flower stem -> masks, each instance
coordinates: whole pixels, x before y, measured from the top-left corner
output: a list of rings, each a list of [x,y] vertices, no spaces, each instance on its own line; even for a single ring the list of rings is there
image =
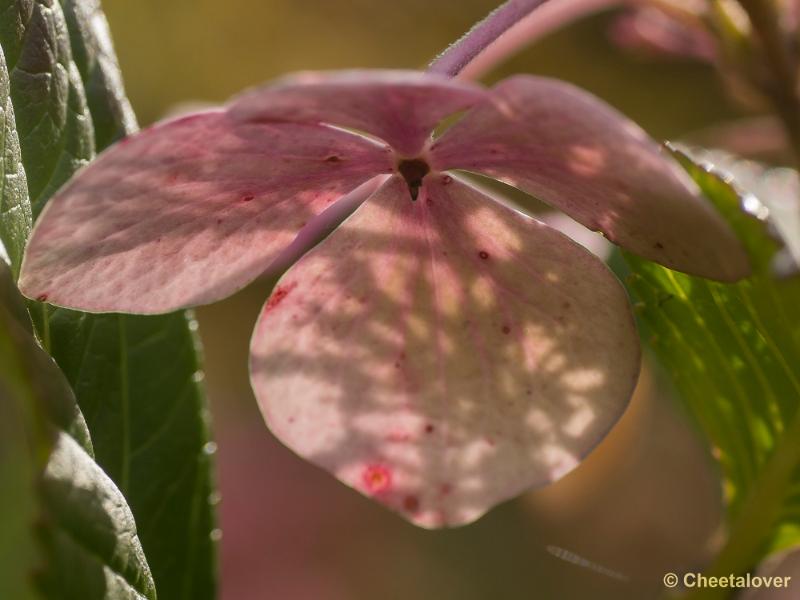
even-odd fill
[[[786,130],[794,152],[796,161],[800,162],[800,100],[797,93],[797,63],[793,56],[786,36],[780,26],[780,17],[775,4],[769,0],[740,0],[741,5],[747,13],[753,28],[761,43],[767,61],[773,77],[764,90],[769,95]]]
[[[456,76],[474,59],[514,25],[548,0],[509,0],[497,8],[449,47],[433,61],[429,67],[430,72]]]

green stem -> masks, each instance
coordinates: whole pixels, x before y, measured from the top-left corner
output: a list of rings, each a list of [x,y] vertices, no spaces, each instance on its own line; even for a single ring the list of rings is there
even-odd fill
[[[797,410],[788,427],[783,433],[774,451],[766,463],[749,496],[742,508],[731,529],[727,542],[711,567],[704,572],[704,576],[717,577],[742,574],[752,568],[759,559],[759,555],[779,518],[794,474],[800,462],[800,410]],[[693,591],[687,595],[686,600],[710,600],[727,598],[731,590],[718,588],[701,588]]]
[[[765,87],[765,91],[770,97],[785,128],[795,156],[795,160],[800,164],[800,103],[797,93],[797,63],[790,49],[789,42],[780,25],[780,16],[772,0],[740,0],[741,5],[747,13],[753,28],[760,41],[773,78]]]

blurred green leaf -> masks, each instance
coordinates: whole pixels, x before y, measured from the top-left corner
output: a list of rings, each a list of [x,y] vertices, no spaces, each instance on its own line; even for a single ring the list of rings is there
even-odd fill
[[[10,354],[14,349],[10,345],[6,329],[14,327],[19,335],[31,332],[24,305],[16,294],[10,274],[4,262],[0,259],[0,480],[3,492],[0,496],[0,569],[0,598],[17,598],[21,600],[32,600],[38,596],[34,593],[32,572],[42,564],[41,549],[36,543],[33,528],[38,515],[35,485],[39,474],[43,471],[53,443],[45,429],[45,421],[21,383],[19,373],[12,369]]]
[[[69,385],[51,358],[38,346],[29,330],[29,320],[19,317],[20,296],[9,293],[3,296],[0,306],[0,467],[4,492],[0,497],[0,517],[2,521],[0,598],[44,598],[56,600],[93,600],[127,598],[155,598],[155,589],[137,534],[133,516],[120,491],[92,459],[88,432]],[[7,291],[11,286],[11,273],[4,263],[0,262],[0,285]]]
[[[123,491],[134,513],[159,593],[165,598],[213,599],[216,585],[213,490],[206,401],[201,384],[196,336],[191,318],[183,313],[154,317],[85,314],[31,303],[39,334],[74,389],[93,436],[97,461]],[[33,212],[38,215],[49,197],[81,166],[91,159],[95,151],[137,128],[125,95],[105,22],[97,2],[86,0],[0,0],[0,44],[6,53],[10,71],[10,91]],[[6,217],[0,235],[5,243],[15,238],[5,233]],[[19,216],[13,216],[14,226],[25,227]]]
[[[740,194],[724,178],[693,163],[687,156],[678,155],[685,168],[738,234],[749,252],[755,275],[735,285],[726,285],[678,273],[631,255],[624,255],[630,270],[624,278],[636,304],[644,339],[655,353],[709,441],[722,470],[731,540],[711,571],[740,572],[753,566],[758,560],[781,545],[800,542],[800,479],[796,468],[800,460],[800,370],[800,278],[780,281],[772,276],[769,264],[778,246],[768,233],[766,224],[742,210],[745,203],[751,211],[760,211],[756,197]]]

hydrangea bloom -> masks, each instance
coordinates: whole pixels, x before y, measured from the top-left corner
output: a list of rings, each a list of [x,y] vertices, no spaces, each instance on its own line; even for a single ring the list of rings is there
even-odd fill
[[[639,345],[626,293],[603,263],[561,233],[502,204],[451,171],[461,169],[486,174],[530,193],[633,252],[680,270],[726,281],[745,276],[748,262],[732,232],[701,199],[692,183],[637,126],[598,100],[566,83],[533,76],[516,76],[489,89],[431,74],[396,71],[302,74],[244,94],[222,109],[167,122],[125,139],[98,157],[51,200],[32,232],[19,285],[29,297],[80,310],[158,313],[216,301],[234,293],[264,272],[301,231],[354,188],[380,175],[379,188],[335,231],[286,271],[262,310],[251,343],[251,382],[269,427],[289,448],[418,524],[431,527],[469,523],[497,503],[529,487],[550,482],[573,468],[619,418],[633,389],[639,369]],[[431,133],[442,119],[467,111],[437,139]]]

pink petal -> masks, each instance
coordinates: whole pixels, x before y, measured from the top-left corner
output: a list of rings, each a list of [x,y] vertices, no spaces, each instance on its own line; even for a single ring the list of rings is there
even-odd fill
[[[553,481],[572,469],[602,438],[624,410],[640,368],[638,340],[625,291],[603,263],[568,238],[545,225],[501,205],[448,175],[430,174],[416,202],[411,202],[405,182],[394,176],[347,221],[285,274],[263,309],[251,343],[251,381],[266,420],[275,435],[298,454],[332,472],[338,479],[425,527],[453,526],[472,521],[496,504],[528,488]]]
[[[238,124],[221,112],[208,112],[162,124],[119,142],[84,169],[51,200],[34,228],[23,264],[20,286],[25,295],[59,305],[99,312],[159,313],[215,301],[238,291],[267,268],[306,223],[334,201],[374,175],[392,169],[388,150],[365,138],[316,124]]]
[[[412,157],[418,154],[436,126],[443,118],[474,105],[485,97],[487,91],[477,85],[453,80],[443,76],[414,71],[357,71],[325,72],[312,72],[295,75],[245,93],[233,102],[230,109],[235,118],[252,121],[286,120],[296,122],[324,122],[363,131],[383,139],[402,155]]]
[[[725,281],[739,280],[750,272],[747,256],[731,230],[702,197],[687,175],[634,123],[590,94],[564,82],[531,76],[517,76],[501,82],[492,91],[491,99],[476,107],[431,146],[431,159],[436,169],[460,168],[487,174],[515,186],[555,206],[590,229],[603,232],[610,240],[637,254],[683,272]]]

